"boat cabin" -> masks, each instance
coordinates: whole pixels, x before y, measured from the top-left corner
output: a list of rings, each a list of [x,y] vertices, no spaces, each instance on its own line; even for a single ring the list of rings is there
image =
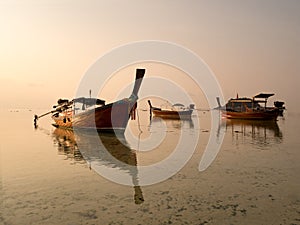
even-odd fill
[[[105,105],[105,101],[100,99],[94,98],[89,98],[81,97],[72,100],[73,105],[74,113],[75,114],[79,112],[84,111],[89,108],[89,109],[100,106],[104,106]]]
[[[100,99],[95,98],[91,98],[79,97],[81,98],[76,98],[70,101],[67,99],[60,99],[57,101],[57,105],[56,105],[52,107],[56,109],[54,114],[57,118],[58,114],[59,113],[65,111],[74,111],[74,114],[84,111],[87,109],[91,109],[91,108],[105,105],[105,101]]]
[[[226,111],[240,112],[253,111],[258,110],[262,110],[267,108],[267,99],[275,94],[259,93],[261,94],[256,95],[252,98],[248,98],[242,97],[244,98],[238,98],[240,97],[230,99],[226,105]],[[261,102],[263,105],[262,107],[260,104]]]

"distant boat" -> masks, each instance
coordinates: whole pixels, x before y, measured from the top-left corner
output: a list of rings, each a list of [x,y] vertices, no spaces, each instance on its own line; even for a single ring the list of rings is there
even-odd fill
[[[137,69],[134,87],[131,96],[120,100],[106,105],[104,100],[93,98],[87,98],[83,97],[74,99],[70,101],[66,99],[58,99],[58,105],[54,106],[55,110],[53,110],[40,116],[35,115],[34,121],[36,126],[37,119],[48,114],[52,113],[52,118],[55,122],[54,126],[57,127],[70,129],[77,128],[88,129],[95,128],[100,132],[109,132],[113,131],[118,132],[124,132],[126,128],[129,118],[135,119],[135,111],[137,106],[138,92],[143,78],[145,73],[145,69]]]
[[[178,103],[173,105],[171,109],[162,109],[157,107],[153,107],[150,100],[148,100],[148,103],[150,107],[150,113],[154,115],[155,116],[160,117],[166,119],[179,119],[186,120],[191,119],[191,116],[194,109],[194,104],[190,104],[190,106],[186,108],[183,104]]]
[[[222,116],[229,119],[237,119],[260,120],[276,120],[279,114],[279,109],[276,107],[266,107],[268,98],[274,95],[275,94],[261,93],[251,98],[245,98],[247,97],[239,98],[238,96],[235,98],[230,99],[224,107],[219,106],[222,112]],[[260,105],[260,103],[263,103],[263,106]]]

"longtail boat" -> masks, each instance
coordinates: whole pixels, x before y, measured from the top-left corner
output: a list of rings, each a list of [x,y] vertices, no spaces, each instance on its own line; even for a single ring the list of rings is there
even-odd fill
[[[159,117],[166,119],[176,119],[187,120],[191,119],[191,116],[194,109],[194,104],[190,104],[190,106],[188,107],[183,107],[185,106],[179,103],[172,105],[172,108],[170,109],[164,109],[156,107],[153,107],[151,102],[152,101],[148,100],[148,103],[150,107],[150,114]]]
[[[267,107],[267,99],[275,94],[263,93],[261,93],[251,98],[245,98],[247,97],[239,98],[238,96],[235,98],[231,98],[224,107],[218,107],[220,108],[222,112],[222,116],[229,119],[237,119],[260,120],[276,120],[279,114],[279,109],[276,107]],[[260,104],[263,103],[263,105]]]
[[[71,129],[75,128],[90,129],[96,129],[100,132],[109,132],[113,131],[118,132],[124,132],[128,123],[130,117],[135,120],[135,112],[137,105],[138,93],[145,73],[145,69],[137,69],[134,87],[131,95],[128,97],[109,104],[105,104],[105,101],[97,98],[88,98],[84,97],[76,98],[70,101],[66,99],[59,99],[56,106],[52,106],[56,109],[39,116],[35,115],[34,121],[36,126],[37,119],[51,113],[54,124],[52,124],[56,127]]]

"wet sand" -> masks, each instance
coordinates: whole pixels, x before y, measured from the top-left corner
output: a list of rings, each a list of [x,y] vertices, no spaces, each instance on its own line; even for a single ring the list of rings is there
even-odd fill
[[[5,138],[1,143],[1,198],[0,224],[64,224],[68,225],[87,224],[291,224],[300,224],[300,163],[299,140],[296,134],[299,133],[299,121],[297,116],[287,116],[285,120],[278,121],[281,136],[276,136],[273,130],[259,131],[257,136],[248,130],[241,132],[239,127],[232,129],[229,125],[221,150],[210,167],[203,172],[199,172],[198,168],[209,133],[209,127],[203,126],[198,147],[192,158],[180,172],[166,181],[153,185],[142,187],[135,193],[135,188],[113,183],[105,179],[89,168],[85,162],[76,160],[58,152],[57,143],[53,142],[52,133],[45,130],[32,131],[32,127],[27,120],[31,114],[23,112],[23,119],[18,120],[23,126],[18,133],[12,130],[2,131],[1,136]],[[139,204],[135,204],[135,194],[142,195],[145,200]]]

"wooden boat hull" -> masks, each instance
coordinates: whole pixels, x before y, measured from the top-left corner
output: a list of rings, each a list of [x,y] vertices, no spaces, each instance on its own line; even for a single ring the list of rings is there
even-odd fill
[[[229,119],[234,119],[253,120],[276,120],[279,114],[279,111],[277,110],[272,110],[270,111],[251,112],[240,112],[226,111],[222,111],[222,116]]]
[[[187,120],[192,118],[191,117],[193,110],[180,111],[164,110],[152,109],[152,111],[153,115],[159,117],[167,119],[183,119]]]
[[[136,100],[124,99],[123,100],[90,110],[78,114],[73,116],[73,115],[67,112],[63,115],[58,117],[52,116],[52,118],[55,122],[54,126],[64,128],[71,129],[75,128],[86,129],[96,129],[99,131],[107,132],[114,131],[125,131],[130,115],[133,115],[136,105]]]

